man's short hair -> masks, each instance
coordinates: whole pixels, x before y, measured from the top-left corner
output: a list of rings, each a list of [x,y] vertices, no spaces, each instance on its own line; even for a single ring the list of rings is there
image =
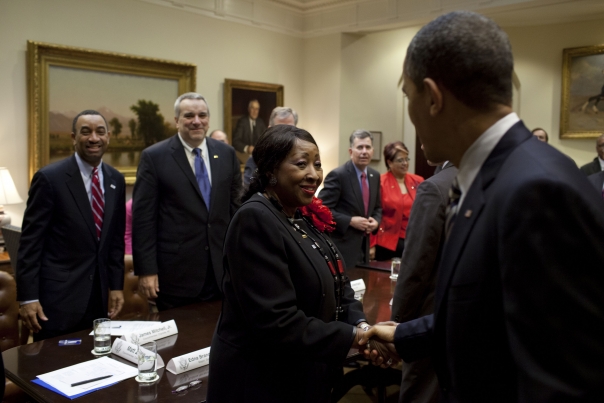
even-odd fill
[[[455,11],[436,18],[421,29],[413,39],[408,47],[404,65],[405,73],[420,91],[424,88],[423,79],[430,78],[448,90],[460,101],[471,108],[479,110],[489,110],[498,104],[511,106],[512,98],[513,55],[507,35],[494,21],[477,13],[466,11]]]
[[[369,131],[361,129],[357,129],[351,134],[349,140],[349,144],[350,148],[352,148],[354,140],[358,138],[359,139],[363,139],[368,137],[371,139],[372,145],[374,140],[373,136]]]
[[[271,113],[269,120],[269,126],[274,126],[274,122],[277,118],[281,120],[285,119],[291,115],[294,119],[294,126],[297,126],[298,120],[298,115],[296,111],[291,108],[287,107],[275,107]]]
[[[95,110],[84,110],[75,116],[72,123],[72,133],[76,133],[76,123],[80,116],[87,115],[97,115],[102,117],[105,123],[106,130],[109,132],[110,131],[109,127],[105,118],[102,114]]]
[[[189,92],[181,95],[176,99],[174,106],[175,117],[178,118],[180,115],[180,104],[183,100],[187,99],[202,100],[206,104],[208,113],[208,117],[210,114],[210,110],[207,102],[204,97],[200,94],[193,92]]]
[[[530,132],[533,134],[535,134],[536,131],[543,131],[545,135],[546,142],[550,141],[549,140],[549,136],[546,130],[542,128],[538,127],[536,128],[535,128]]]

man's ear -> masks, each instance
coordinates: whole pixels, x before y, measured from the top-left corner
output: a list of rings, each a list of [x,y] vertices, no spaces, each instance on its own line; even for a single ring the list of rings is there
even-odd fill
[[[425,78],[423,81],[424,87],[424,91],[426,91],[430,101],[430,115],[435,116],[441,112],[443,108],[443,93],[435,81],[430,78]]]

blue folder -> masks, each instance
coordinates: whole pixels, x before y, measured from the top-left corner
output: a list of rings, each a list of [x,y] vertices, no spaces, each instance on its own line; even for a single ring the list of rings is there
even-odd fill
[[[93,392],[97,390],[103,389],[114,385],[118,383],[119,383],[119,381],[108,385],[96,388],[94,388],[72,396],[69,396],[61,392],[55,388],[43,381],[39,379],[35,379],[31,382],[35,383],[52,391],[63,396],[72,400],[76,398],[80,397]]]

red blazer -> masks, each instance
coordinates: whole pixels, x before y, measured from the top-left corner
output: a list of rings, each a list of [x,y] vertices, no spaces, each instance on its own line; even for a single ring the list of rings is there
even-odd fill
[[[382,219],[377,235],[372,235],[370,245],[372,246],[379,245],[390,250],[396,250],[397,243],[402,229],[405,230],[408,222],[412,206],[400,207],[404,206],[403,197],[398,183],[395,176],[390,172],[382,174],[380,179],[381,184]],[[405,184],[412,200],[415,200],[416,191],[419,184],[424,181],[424,178],[418,175],[407,173],[405,177]]]

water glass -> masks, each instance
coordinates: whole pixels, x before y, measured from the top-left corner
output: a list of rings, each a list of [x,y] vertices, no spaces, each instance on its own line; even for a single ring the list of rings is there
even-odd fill
[[[156,368],[157,356],[157,345],[155,341],[151,341],[139,346],[137,355],[138,359],[138,375],[137,380],[140,382],[154,382],[158,377]]]
[[[104,354],[108,354],[111,350],[111,320],[107,318],[102,318],[100,319],[96,319],[93,321],[94,341],[94,353],[98,355]]]
[[[400,271],[401,263],[401,259],[399,258],[393,258],[391,262],[391,274],[390,278],[393,280],[397,280]]]

